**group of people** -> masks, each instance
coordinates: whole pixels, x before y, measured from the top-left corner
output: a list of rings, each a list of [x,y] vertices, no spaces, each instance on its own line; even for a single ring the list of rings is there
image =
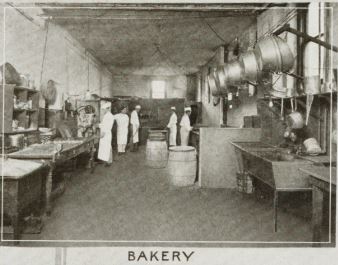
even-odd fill
[[[98,155],[98,159],[104,161],[106,166],[108,166],[112,163],[113,159],[112,144],[111,146],[112,138],[112,128],[116,120],[117,127],[117,147],[118,155],[122,155],[125,154],[128,141],[129,124],[131,127],[132,134],[130,139],[131,151],[133,152],[138,150],[139,134],[139,129],[140,125],[139,118],[138,114],[141,108],[141,105],[136,105],[129,118],[128,113],[128,106],[123,106],[119,113],[114,116],[111,112],[111,103],[107,102],[102,105],[101,109],[103,117],[102,121],[100,124],[100,137]]]
[[[184,114],[181,119],[180,124],[180,126],[181,146],[187,146],[189,141],[189,134],[193,127],[191,126],[189,117],[191,114],[191,107],[185,107],[184,110]],[[177,118],[176,109],[175,107],[171,107],[172,114],[171,114],[167,128],[169,128],[170,132],[169,133],[169,146],[176,146],[177,144],[177,139],[176,141],[177,133]]]
[[[128,111],[128,107],[124,106],[118,114],[114,115],[111,112],[111,102],[106,102],[101,107],[103,118],[100,124],[100,138],[98,154],[98,159],[105,161],[107,167],[112,163],[113,159],[112,144],[111,146],[112,138],[112,128],[116,120],[117,127],[117,147],[118,155],[122,155],[125,154],[128,141],[129,124],[131,127],[131,135],[130,139],[131,151],[138,151],[139,133],[140,124],[139,117],[139,113],[141,109],[141,105],[136,105],[134,110],[132,111],[129,120]],[[184,107],[184,114],[181,119],[180,124],[180,128],[181,146],[187,146],[189,141],[189,135],[192,128],[190,121],[191,107]],[[169,128],[169,146],[177,146],[177,118],[176,109],[174,106],[170,108],[172,113],[166,128]]]

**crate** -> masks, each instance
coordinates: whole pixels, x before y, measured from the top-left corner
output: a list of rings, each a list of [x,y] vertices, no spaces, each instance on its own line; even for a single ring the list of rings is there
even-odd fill
[[[247,172],[237,172],[237,190],[242,193],[251,194],[254,192],[254,188],[252,178]]]

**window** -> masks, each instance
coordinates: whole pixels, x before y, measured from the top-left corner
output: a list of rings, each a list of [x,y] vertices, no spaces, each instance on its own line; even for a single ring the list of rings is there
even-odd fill
[[[165,85],[165,81],[158,80],[154,80],[153,82],[152,80],[152,98],[165,98],[166,96]]]

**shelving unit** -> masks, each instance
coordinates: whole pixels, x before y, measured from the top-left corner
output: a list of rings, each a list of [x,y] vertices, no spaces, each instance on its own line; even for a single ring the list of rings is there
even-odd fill
[[[38,129],[39,95],[39,91],[35,90],[25,87],[21,86],[17,86],[8,84],[3,86],[3,89],[1,89],[0,96],[3,101],[1,99],[0,110],[1,114],[5,118],[0,122],[1,128],[5,134],[13,134],[34,132]],[[32,109],[16,108],[15,109],[13,97],[16,96],[19,102],[27,102],[31,97],[32,101]],[[18,120],[18,126],[24,128],[23,130],[13,130],[12,125],[13,120]]]

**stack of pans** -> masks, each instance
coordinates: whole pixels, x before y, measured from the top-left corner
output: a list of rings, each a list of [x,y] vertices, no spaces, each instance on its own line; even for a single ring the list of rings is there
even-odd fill
[[[239,59],[231,62],[225,65],[214,68],[212,70],[208,76],[209,85],[213,95],[218,95],[223,92],[227,92],[228,85],[232,85],[235,86],[240,85],[246,82],[256,83],[261,77],[263,72],[285,72],[291,69],[294,63],[294,56],[286,41],[277,36],[271,35],[258,41],[254,49],[241,55]]]

